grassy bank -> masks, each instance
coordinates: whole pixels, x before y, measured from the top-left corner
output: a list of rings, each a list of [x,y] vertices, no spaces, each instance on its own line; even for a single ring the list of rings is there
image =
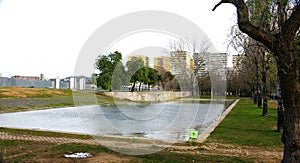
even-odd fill
[[[272,147],[282,147],[281,137],[281,133],[276,132],[277,118],[276,101],[270,101],[269,104],[270,107],[268,111],[270,116],[261,116],[262,109],[257,107],[249,98],[241,98],[239,102],[235,107],[220,124],[211,135],[208,140],[208,142],[215,142],[232,144],[247,145],[251,146]]]
[[[113,98],[101,95],[98,95],[91,92],[85,92],[77,91],[75,92],[69,89],[62,89],[40,88],[36,88],[14,87],[0,87],[0,113],[22,111],[40,109],[49,108],[53,108],[78,105],[97,104],[111,103],[115,100]]]

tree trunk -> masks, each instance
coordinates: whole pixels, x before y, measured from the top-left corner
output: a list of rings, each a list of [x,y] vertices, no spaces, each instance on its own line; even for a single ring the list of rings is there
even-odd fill
[[[291,47],[286,46],[286,43],[280,46],[282,51],[278,50],[282,56],[280,62],[278,62],[278,68],[280,83],[281,90],[283,99],[284,111],[284,121],[283,126],[284,128],[283,133],[282,140],[284,144],[284,157],[282,162],[300,162],[300,93],[299,86],[300,86],[298,77],[299,73],[299,65],[297,65],[295,54]]]
[[[252,89],[253,87],[252,92],[252,97],[254,104],[257,104],[257,99],[256,88],[256,84],[253,84]],[[254,81],[254,83],[255,83],[255,82]]]
[[[139,84],[139,92],[141,89],[141,81]]]
[[[291,86],[296,86],[296,82],[291,79],[290,75],[282,75],[284,74],[280,75],[280,80],[285,84],[281,84],[282,92],[284,99],[283,104],[284,102],[284,128],[283,133],[282,140],[284,144],[284,157],[283,162],[296,162],[300,160],[300,101],[299,96],[300,98],[300,94],[297,90],[296,92],[294,87]]]
[[[265,52],[263,52],[262,68],[262,79],[263,87],[262,91],[263,101],[263,109],[262,114],[263,116],[267,116],[268,114],[268,102],[267,93],[266,78],[266,74],[265,59]]]
[[[277,131],[279,132],[283,132],[283,128],[284,114],[284,110],[283,103],[281,95],[280,81],[278,79],[278,84],[277,97],[276,99],[278,104],[277,113],[278,118],[277,121]]]
[[[262,97],[260,89],[258,89],[258,97],[257,104],[258,108],[262,108]]]
[[[255,82],[254,86],[256,87],[254,87],[255,93],[255,98],[256,98],[254,102],[258,104],[258,108],[260,104],[259,105],[260,101],[260,97],[259,92],[260,94],[259,90],[260,92],[259,88],[258,75],[258,61],[256,55],[254,59],[255,65]]]
[[[131,92],[134,92],[135,88],[135,83],[134,81],[132,88],[131,87]]]

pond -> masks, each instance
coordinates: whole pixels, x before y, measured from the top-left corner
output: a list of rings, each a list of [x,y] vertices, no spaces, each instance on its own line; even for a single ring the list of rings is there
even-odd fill
[[[206,127],[217,119],[218,119],[224,110],[224,103],[207,103],[203,103],[199,101],[181,102],[183,101],[172,101],[170,102],[155,103],[147,104],[133,103],[110,105],[106,106],[96,105],[81,106],[42,110],[40,110],[0,114],[0,126],[5,127],[33,129],[56,131],[97,135],[113,135],[131,137],[137,137],[172,140],[188,140],[189,129],[197,129],[201,133]]]

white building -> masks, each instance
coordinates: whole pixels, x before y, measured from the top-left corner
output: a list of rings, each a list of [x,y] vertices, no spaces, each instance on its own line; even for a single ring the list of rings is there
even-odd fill
[[[189,52],[181,50],[179,50],[171,52],[170,65],[170,72],[174,75],[186,75],[191,72],[191,60],[192,60],[190,56]]]
[[[210,77],[216,77],[222,80],[226,80],[227,59],[227,53],[206,53],[202,55],[197,55],[199,60],[203,60],[204,63],[203,64],[199,69],[197,76],[201,77],[205,77],[208,73]],[[195,69],[197,68],[196,66],[200,66],[196,64],[195,63]]]

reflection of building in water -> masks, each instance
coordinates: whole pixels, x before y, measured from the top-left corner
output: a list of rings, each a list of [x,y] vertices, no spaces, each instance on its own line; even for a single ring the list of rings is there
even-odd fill
[[[170,67],[171,63],[170,61],[170,57],[166,56],[161,56],[159,57],[155,57],[154,60],[154,69],[158,71],[159,74],[163,72],[163,71],[167,72],[170,71]]]
[[[128,61],[137,60],[138,59],[142,59],[144,63],[144,66],[149,67],[149,57],[143,55],[137,54],[135,55],[128,56]]]

